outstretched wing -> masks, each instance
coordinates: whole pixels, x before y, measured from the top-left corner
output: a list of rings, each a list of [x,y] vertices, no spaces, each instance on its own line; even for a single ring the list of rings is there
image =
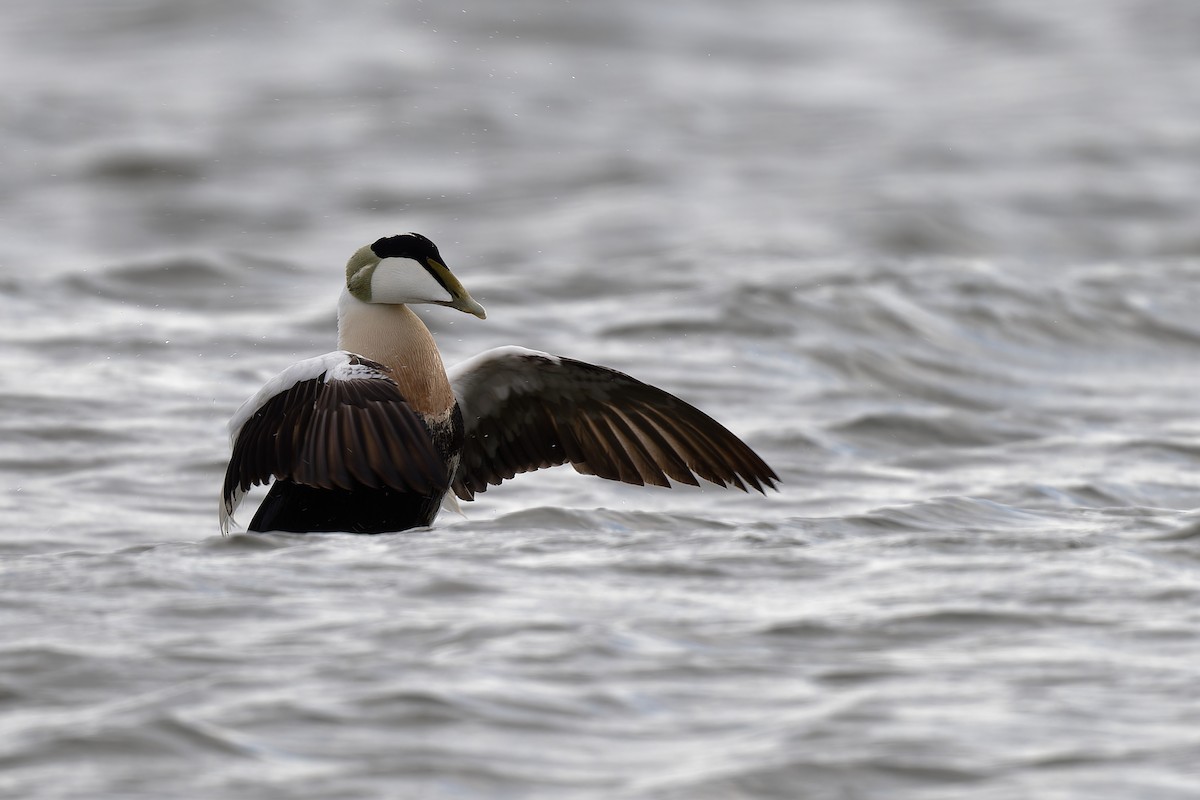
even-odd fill
[[[519,473],[570,462],[578,472],[638,485],[670,486],[668,479],[697,486],[697,476],[720,486],[732,485],[743,490],[773,488],[778,476],[752,449],[712,418],[673,395],[614,370],[519,347],[501,347],[483,353],[448,370],[464,421],[466,443],[451,488],[464,501]]]
[[[227,532],[232,514],[251,485],[267,483],[272,477],[322,489],[366,487],[385,487],[424,494],[448,488],[449,476],[424,422],[408,404],[385,366],[351,353],[339,351],[298,362],[270,381],[240,408],[229,424],[233,452],[225,476],[220,512],[222,532]]]

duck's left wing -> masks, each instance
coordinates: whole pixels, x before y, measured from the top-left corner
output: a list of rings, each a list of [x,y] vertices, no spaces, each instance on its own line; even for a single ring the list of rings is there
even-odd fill
[[[779,476],[748,446],[714,419],[677,397],[615,370],[519,347],[491,349],[447,371],[464,420],[465,447],[451,487],[464,501],[519,473],[570,462],[581,473],[634,484],[670,485],[669,479],[697,486],[697,476],[720,486],[732,485],[743,490],[773,488]]]
[[[446,489],[449,480],[444,463],[422,418],[409,406],[386,366],[352,353],[337,351],[296,363],[267,383],[258,393],[245,402],[229,423],[232,453],[226,473],[220,507],[221,529],[227,533],[232,515],[250,487],[276,478],[323,489],[345,489],[386,487],[423,494]]]

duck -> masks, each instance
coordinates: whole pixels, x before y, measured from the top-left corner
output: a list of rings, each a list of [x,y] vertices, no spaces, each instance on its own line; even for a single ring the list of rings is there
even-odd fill
[[[431,332],[410,306],[431,303],[486,319],[486,312],[448,268],[435,243],[418,233],[385,236],[355,251],[345,268],[345,282],[337,306],[337,351],[295,362],[269,381],[237,410],[228,423],[231,450],[220,499],[219,525],[223,534],[230,533],[234,514],[252,485],[271,485],[247,527],[248,531],[386,533],[430,526],[444,505],[452,508],[521,473],[569,463],[577,472],[635,485],[699,485],[699,480],[744,491],[777,490],[778,475],[743,441],[711,417],[673,394],[611,368],[517,346],[492,348],[447,369]]]

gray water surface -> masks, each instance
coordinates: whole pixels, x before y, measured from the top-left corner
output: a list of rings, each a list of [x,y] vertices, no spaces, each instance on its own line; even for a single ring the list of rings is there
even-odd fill
[[[844,0],[646,3],[205,2],[58,2],[8,8],[0,21],[0,711],[0,796],[18,798],[1180,798],[1200,798],[1200,316],[1200,7],[1193,3]],[[346,257],[366,241],[411,229],[430,236],[490,317],[422,308],[450,363],[499,344],[518,344],[613,366],[685,397],[741,434],[783,477],[780,493],[627,487],[558,470],[519,477],[425,530],[377,537],[217,534],[217,498],[227,453],[225,419],[273,373],[334,346],[334,306]]]

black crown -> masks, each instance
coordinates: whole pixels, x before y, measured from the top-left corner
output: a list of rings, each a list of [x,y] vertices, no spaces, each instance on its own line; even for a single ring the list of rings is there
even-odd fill
[[[381,259],[388,258],[410,258],[422,263],[427,259],[432,258],[443,264],[437,247],[431,240],[417,233],[409,233],[377,239],[371,246],[372,251]]]

